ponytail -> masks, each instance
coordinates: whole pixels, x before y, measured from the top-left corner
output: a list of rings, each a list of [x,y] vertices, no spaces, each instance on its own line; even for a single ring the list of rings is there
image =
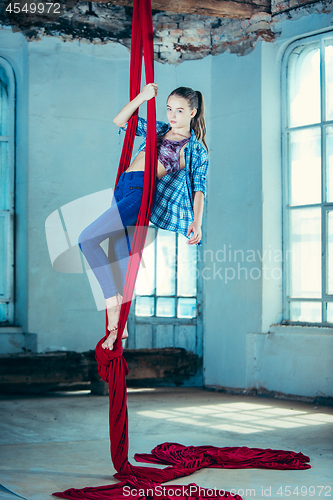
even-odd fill
[[[199,91],[195,91],[197,95],[198,101],[198,106],[196,115],[192,118],[191,123],[191,128],[193,128],[195,134],[198,140],[202,141],[208,153],[208,147],[205,141],[206,129],[205,121],[204,116],[204,99],[202,93]]]
[[[208,153],[208,147],[205,141],[206,132],[206,128],[204,116],[204,99],[202,93],[199,91],[195,91],[188,87],[180,87],[171,92],[169,97],[173,95],[184,98],[186,99],[191,109],[197,109],[197,113],[191,120],[190,126],[193,130],[198,140],[202,142]]]

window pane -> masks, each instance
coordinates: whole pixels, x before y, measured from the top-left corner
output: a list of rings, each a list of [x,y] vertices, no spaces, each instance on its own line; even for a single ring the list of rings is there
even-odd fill
[[[157,300],[156,312],[156,316],[165,317],[174,317],[175,315],[175,298],[158,297]]]
[[[333,304],[332,302],[328,302],[326,305],[327,311],[327,322],[332,323],[333,323]]]
[[[333,201],[333,127],[327,127],[326,130],[326,201],[330,202]]]
[[[194,245],[187,244],[187,239],[183,236],[179,234],[178,241],[178,249],[177,270],[178,274],[177,287],[177,294],[180,296],[192,296],[196,295],[196,280],[197,260],[196,249]]]
[[[318,323],[322,322],[321,303],[319,302],[302,302],[294,301],[290,303],[290,320],[292,321],[309,322]]]
[[[9,201],[12,197],[10,182],[8,167],[9,167],[7,150],[8,151],[8,142],[0,142],[0,210],[9,210],[13,208],[10,205]]]
[[[7,225],[7,218],[5,213],[0,216],[0,257],[1,255],[0,262],[0,298],[6,298],[7,292],[6,288],[7,282],[7,271],[8,265],[7,258],[8,260],[7,251],[8,234]]]
[[[154,316],[154,297],[136,297],[135,315],[139,316]]]
[[[196,299],[194,298],[179,298],[178,300],[177,317],[182,318],[192,318],[196,317]]]
[[[327,252],[328,256],[327,257],[327,288],[327,293],[332,295],[333,291],[333,212],[329,211],[327,215],[328,216],[327,225]]]
[[[155,286],[155,247],[154,240],[156,237],[156,229],[149,227],[140,265],[138,274],[135,286],[135,293],[138,295],[150,295],[154,294]]]
[[[290,210],[290,225],[289,229],[290,253],[288,256],[290,283],[290,297],[321,297],[321,215],[320,208],[307,208]]]
[[[8,311],[8,305],[6,303],[2,303],[1,305],[0,303],[0,322],[6,322],[4,321],[8,320],[8,314],[7,309]]]
[[[333,45],[328,45],[325,49],[325,64],[326,86],[326,120],[333,120]]]
[[[157,278],[157,284],[156,291],[157,295],[175,295],[176,251],[176,234],[172,232],[163,230],[158,230],[157,237],[157,260],[156,264]]]
[[[320,53],[319,44],[299,46],[294,49],[289,57],[288,68],[288,82],[289,104],[289,126],[297,126],[320,122]]]
[[[290,175],[290,205],[321,203],[321,136],[320,127],[317,128],[291,132],[289,136]]]
[[[8,99],[7,86],[5,83],[7,77],[3,69],[0,64],[0,135],[8,135]]]

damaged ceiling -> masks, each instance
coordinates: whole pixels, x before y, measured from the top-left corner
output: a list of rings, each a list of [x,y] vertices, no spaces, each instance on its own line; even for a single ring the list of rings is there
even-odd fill
[[[223,0],[152,0],[154,36],[154,45],[155,61],[177,64],[185,60],[202,58],[209,54],[215,55],[227,51],[243,55],[252,50],[259,39],[272,41],[280,34],[276,32],[274,18],[284,13],[290,18],[291,11],[300,8],[322,12],[332,7],[332,1],[278,0],[249,0],[245,1]],[[16,5],[26,5],[26,11],[10,12],[9,5],[15,5],[11,2],[0,0],[0,23],[10,27],[14,31],[20,31],[29,41],[41,39],[41,36],[56,36],[66,41],[80,40],[87,43],[101,44],[116,41],[129,48],[130,46],[133,0],[103,0],[88,2],[76,0],[61,0],[57,3],[37,3],[33,0],[27,0]]]

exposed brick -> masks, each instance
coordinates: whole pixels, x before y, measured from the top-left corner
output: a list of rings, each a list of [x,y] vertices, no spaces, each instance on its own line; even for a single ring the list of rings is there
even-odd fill
[[[231,40],[243,37],[244,36],[244,32],[241,30],[236,30],[230,33],[229,34],[228,38]]]
[[[242,21],[241,24],[241,28],[244,29],[245,29],[249,26],[250,22],[247,18],[246,20]]]
[[[186,36],[182,36],[179,41],[179,43],[184,44],[193,43],[197,41],[197,38],[195,37]]]
[[[172,12],[171,11],[168,15],[162,14],[155,14],[153,17],[153,22],[156,20],[161,23],[166,23],[175,22],[177,23],[183,21],[184,17],[184,15],[180,14],[176,14]]]
[[[170,46],[172,47],[173,45],[173,43],[175,43],[179,41],[179,37],[177,36],[172,36],[168,35],[167,37],[163,37],[163,45]]]
[[[164,63],[179,64],[182,60],[202,58],[209,54],[218,54],[226,51],[240,55],[246,54],[253,50],[260,38],[269,42],[275,39],[280,33],[275,31],[276,22],[288,17],[296,19],[309,13],[328,12],[333,10],[333,3],[327,0],[319,1],[312,5],[301,6],[306,0],[272,0],[272,11],[278,14],[272,18],[269,13],[261,12],[257,13],[250,19],[238,19],[220,18],[190,14],[180,14],[172,12],[157,12],[153,15],[154,37],[154,59]],[[84,43],[106,43],[117,41],[129,49],[131,44],[131,12],[121,6],[108,4],[93,4],[93,10],[97,16],[87,15],[87,5],[83,2],[78,2],[75,6],[65,10],[65,14],[56,25],[46,21],[41,28],[38,20],[32,20],[27,28],[19,25],[11,27],[23,33],[27,40],[38,40],[43,36],[57,36],[63,40],[80,40]],[[285,14],[278,11],[288,9]],[[297,8],[291,10],[295,4]]]
[[[193,28],[187,28],[183,29],[183,36],[197,37],[197,28],[195,27],[191,27]]]
[[[248,33],[259,31],[259,30],[272,31],[269,23],[264,21],[262,21],[254,24],[252,24],[245,30],[246,34],[250,34]]]
[[[181,60],[191,60],[204,58],[206,56],[210,53],[210,48],[204,48],[198,52],[194,51],[187,51],[183,53],[182,52],[182,56]]]
[[[218,35],[214,35],[212,38],[213,43],[216,44],[221,40],[222,40],[223,36],[224,37],[226,36],[222,34]]]
[[[258,30],[256,34],[261,39],[265,41],[270,42],[274,41],[275,37],[275,33],[270,30],[266,31],[267,30]]]
[[[180,27],[184,29],[203,29],[201,28],[206,25],[205,24],[203,21],[197,19],[193,21],[189,21],[186,15],[186,20],[185,20],[182,22]]]
[[[223,32],[227,35],[235,32],[238,30],[242,31],[241,24],[241,22],[237,21],[235,22],[230,22],[226,25],[223,28]]]
[[[162,23],[162,29],[168,29],[166,30],[176,29],[178,28],[178,24],[176,23]]]
[[[267,13],[259,13],[254,15],[249,19],[250,24],[253,24],[262,21],[271,22],[271,15]]]
[[[169,41],[166,42],[164,41],[163,45],[160,46],[160,52],[165,52],[170,51],[171,53],[174,49],[174,43],[177,42],[167,40]]]
[[[214,37],[214,35],[221,35],[223,33],[224,29],[225,28],[221,26],[217,28],[213,28],[211,31],[211,33]]]
[[[174,30],[170,30],[170,35],[173,36],[182,36],[183,32],[183,30],[181,29],[172,29]]]
[[[168,35],[169,33],[169,31],[167,30],[156,30],[155,32],[155,36],[160,37],[164,37]]]

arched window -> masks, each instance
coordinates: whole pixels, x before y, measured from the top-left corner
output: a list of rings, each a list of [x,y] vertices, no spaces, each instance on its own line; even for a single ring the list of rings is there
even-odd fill
[[[13,226],[14,222],[14,136],[15,129],[14,124],[14,119],[15,115],[14,110],[15,95],[14,78],[12,68],[6,60],[0,57],[0,256],[0,323],[11,323],[14,319],[14,234]]]
[[[284,109],[283,151],[284,161],[284,224],[285,300],[284,317],[287,321],[320,324],[333,323],[333,35],[331,31],[318,36],[310,37],[293,43],[288,49],[285,55],[283,86],[286,97]]]

